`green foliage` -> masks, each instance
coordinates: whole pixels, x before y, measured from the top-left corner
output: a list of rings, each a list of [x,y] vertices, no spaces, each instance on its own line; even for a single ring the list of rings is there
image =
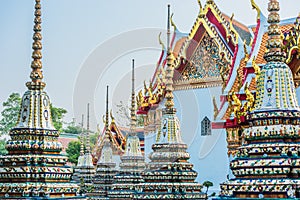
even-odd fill
[[[99,133],[90,133],[90,143],[91,149],[94,149],[95,146],[99,135]]]
[[[216,194],[214,193],[213,193],[209,196],[208,195],[208,191],[209,187],[212,187],[213,185],[214,184],[210,181],[205,181],[203,184],[204,187],[206,187],[206,193],[205,191],[206,197],[207,200],[208,198],[208,197],[213,196]]]
[[[1,113],[2,118],[0,121],[0,133],[3,134],[8,134],[10,129],[12,129],[16,124],[18,119],[21,102],[21,98],[19,93],[12,93],[4,103],[3,101],[3,110]]]
[[[4,140],[0,140],[0,155],[4,155],[8,153],[6,149],[5,150],[6,141]]]
[[[71,141],[68,145],[67,149],[66,150],[69,161],[70,162],[74,164],[77,164],[77,161],[80,154],[80,141]]]
[[[80,154],[80,141],[71,141],[68,145],[68,146],[66,150],[69,161],[70,162],[76,164],[77,164],[78,158]],[[97,133],[90,132],[90,142],[91,150],[95,147],[98,137],[99,134]],[[84,145],[86,142],[86,137],[84,137],[82,141],[83,141]],[[85,146],[84,147],[85,149]]]
[[[67,110],[63,108],[59,108],[55,107],[51,104],[50,105],[52,120],[54,126],[57,130],[62,131],[62,127],[64,122],[63,123],[63,118],[67,112]]]
[[[74,126],[70,125],[65,129],[63,129],[63,132],[73,134],[80,134],[82,132],[82,128],[78,126]]]

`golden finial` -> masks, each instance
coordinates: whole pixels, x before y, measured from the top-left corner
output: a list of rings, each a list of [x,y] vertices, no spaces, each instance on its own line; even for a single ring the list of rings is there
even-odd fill
[[[257,20],[260,19],[261,10],[260,9],[257,4],[256,4],[254,0],[249,0],[251,1],[252,9],[255,9],[257,12]]]
[[[254,69],[256,76],[256,81],[260,75],[260,70],[261,70],[259,66],[257,65],[255,59],[256,61],[256,57],[254,55],[252,62],[252,66]]]
[[[42,80],[43,78],[42,67],[42,63],[41,58],[42,60],[42,56],[41,49],[42,51],[42,46],[41,39],[42,41],[41,26],[41,22],[42,24],[41,17],[41,7],[40,0],[36,0],[35,7],[35,13],[34,26],[33,31],[34,29],[33,39],[33,43],[32,47],[33,51],[32,56],[33,61],[31,62],[31,66],[32,70],[30,75],[31,81],[26,83],[26,86],[31,90],[39,90],[43,89],[46,85]]]
[[[252,111],[254,106],[254,102],[255,102],[254,96],[249,89],[248,84],[248,82],[246,82],[244,92],[245,90],[246,98],[247,101],[244,106],[244,109],[245,115],[247,111]]]
[[[160,32],[158,37],[159,41],[160,46],[161,45],[163,51],[165,49],[165,45],[163,43],[161,39],[161,36],[162,32]]]
[[[153,91],[153,87],[151,79],[149,81],[149,88],[151,91],[152,92]]]
[[[144,96],[148,95],[147,94],[148,89],[146,85],[146,81],[144,79]]]
[[[173,17],[174,13],[172,13],[170,18],[170,22],[174,29],[174,31],[177,30],[177,26],[175,24],[173,20]]]
[[[280,10],[279,3],[277,0],[269,0],[268,9],[269,13],[268,20],[269,25],[268,30],[268,34],[269,38],[266,45],[268,51],[265,53],[264,58],[267,62],[275,61],[279,61],[284,62],[285,60],[285,54],[281,49],[283,46],[281,36],[281,32],[279,26],[280,19],[279,10]]]
[[[132,86],[131,103],[131,110],[130,108],[131,114],[130,112],[131,118],[130,131],[131,133],[135,133],[136,125],[136,106],[135,99],[134,82],[134,59],[132,59]]]
[[[231,34],[233,34],[234,38],[233,37],[234,40],[233,41],[236,45],[238,42],[238,37],[239,37],[237,32],[233,26],[233,22],[234,14],[233,12],[231,18],[230,16],[230,21],[228,22],[230,22],[229,26]]]
[[[215,96],[213,96],[213,100],[214,112],[214,119],[215,121],[218,114],[218,110],[219,110],[217,105]]]
[[[110,110],[110,117],[112,122],[110,123],[115,123],[115,118],[113,116],[112,110]]]

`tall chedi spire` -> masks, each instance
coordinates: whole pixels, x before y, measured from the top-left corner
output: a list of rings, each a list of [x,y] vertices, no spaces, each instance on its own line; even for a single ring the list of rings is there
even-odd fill
[[[33,61],[31,63],[32,72],[30,73],[31,82],[27,82],[26,85],[27,86],[29,90],[37,90],[42,89],[47,85],[41,80],[43,79],[42,66],[42,60],[41,62],[42,56],[42,51],[41,53],[42,48],[42,44],[41,23],[42,23],[41,16],[41,7],[40,0],[36,0],[35,10],[34,29],[33,27],[34,32],[33,37],[33,41],[32,50],[33,48],[32,57]]]
[[[145,183],[140,184],[138,192],[133,199],[140,199],[138,200],[149,199],[205,199],[206,195],[201,192],[201,185],[195,181],[197,176],[197,172],[193,170],[193,164],[188,162],[190,156],[187,150],[187,145],[181,140],[180,123],[176,115],[176,109],[174,108],[173,93],[173,79],[175,60],[172,52],[170,48],[170,5],[168,5],[168,26],[167,35],[168,53],[167,58],[166,81],[165,107],[163,110],[161,129],[158,131],[157,136],[156,143],[152,145],[153,152],[149,155],[150,161],[143,175]]]
[[[280,18],[279,15],[279,2],[276,0],[270,0],[268,6],[269,15],[268,20],[269,24],[268,31],[269,38],[266,46],[267,50],[264,57],[267,62],[262,68],[257,83],[257,88],[255,106],[254,110],[249,113],[247,119],[251,127],[244,129],[243,134],[244,142],[238,150],[237,157],[231,161],[230,166],[235,178],[227,181],[221,185],[221,192],[220,199],[267,198],[273,199],[278,198],[286,199],[293,198],[299,198],[300,186],[300,160],[299,156],[300,144],[300,138],[299,134],[300,130],[300,112],[296,97],[292,73],[288,65],[284,64],[285,58],[285,54],[281,51],[282,43],[281,33],[279,27]]]
[[[93,184],[92,181],[96,171],[92,161],[92,157],[90,147],[90,137],[89,118],[90,117],[89,110],[89,102],[87,105],[87,127],[85,141],[85,151],[83,160],[83,164],[82,164],[79,177],[80,177],[81,185],[81,191],[82,193],[86,193],[89,191]]]
[[[93,181],[94,186],[94,190],[92,194],[91,192],[92,199],[102,199],[100,200],[108,199],[108,191],[111,190],[111,187],[114,180],[114,177],[117,173],[116,167],[116,163],[114,162],[113,161],[113,153],[110,140],[109,138],[111,133],[110,132],[108,118],[109,114],[108,107],[108,87],[107,85],[106,102],[106,108],[105,133],[103,142],[104,144],[101,153],[101,155],[97,163],[97,167],[96,174]]]
[[[109,196],[111,200],[124,199],[132,199],[134,194],[136,193],[136,189],[137,185],[143,181],[141,174],[145,168],[144,156],[142,154],[141,150],[139,137],[137,136],[136,129],[136,108],[134,86],[134,60],[132,60],[132,87],[130,116],[131,116],[130,130],[127,137],[125,151],[121,158],[120,168],[120,172],[115,176],[114,180],[115,180],[111,190]]]
[[[43,77],[42,72],[41,52],[42,48],[41,21],[41,7],[40,0],[35,0],[35,12],[33,42],[32,46],[33,50],[32,56],[33,60],[31,65],[32,71],[30,75],[31,81],[26,84],[28,88],[22,98],[19,118],[15,128],[10,130],[11,139],[7,143],[6,148],[9,154],[5,156],[0,156],[0,199],[35,199],[39,198],[52,199],[73,199],[80,198],[75,194],[80,190],[76,184],[70,183],[70,178],[72,174],[72,168],[66,166],[67,157],[60,154],[63,145],[58,141],[59,133],[53,126],[51,116],[51,105],[50,98],[43,89],[46,84],[42,81]]]

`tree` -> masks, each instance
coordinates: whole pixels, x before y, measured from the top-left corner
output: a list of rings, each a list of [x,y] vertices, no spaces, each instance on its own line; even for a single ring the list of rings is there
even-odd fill
[[[72,164],[77,164],[77,161],[80,154],[80,141],[71,141],[68,145],[67,149],[66,150],[69,162],[74,163]]]
[[[3,134],[8,134],[11,129],[16,125],[18,118],[20,110],[21,102],[21,97],[19,93],[12,93],[5,102],[2,103],[4,109],[1,113],[2,118],[0,121],[0,133]],[[58,130],[60,131],[62,130],[63,120],[64,115],[67,113],[67,110],[63,108],[59,108],[54,106],[52,104],[50,105],[51,111],[51,115],[54,127]]]
[[[78,126],[74,126],[70,125],[65,129],[63,129],[63,132],[73,134],[80,134],[82,132],[82,128]]]
[[[5,147],[6,143],[6,140],[0,140],[0,155],[6,155],[8,152]]]
[[[21,102],[21,98],[19,93],[12,93],[5,102],[2,103],[4,109],[3,110],[1,113],[2,118],[0,121],[0,133],[3,134],[8,134],[10,129],[12,129],[16,124],[18,119]]]
[[[204,187],[206,187],[205,195],[206,193],[206,199],[207,199],[212,196],[215,196],[215,193],[213,193],[210,195],[208,195],[208,191],[209,187],[212,187],[213,185],[214,184],[210,181],[205,181],[203,184]]]
[[[94,149],[95,146],[99,135],[99,133],[95,132],[97,133],[92,133],[91,131],[90,136],[90,143],[91,149]]]
[[[80,141],[82,141],[84,144],[84,148],[85,150],[86,139],[85,135],[84,138],[81,140],[81,138],[79,138],[79,141],[71,141],[68,145],[67,149],[66,150],[69,161],[70,162],[76,164],[77,164],[77,161],[80,154],[80,145],[81,147]],[[95,146],[99,135],[99,133],[96,133],[90,132],[90,146],[92,151]]]
[[[63,118],[67,112],[67,110],[63,108],[54,107],[51,102],[50,106],[52,119],[52,121],[54,126],[58,131],[62,131],[62,127],[64,122],[63,123]]]

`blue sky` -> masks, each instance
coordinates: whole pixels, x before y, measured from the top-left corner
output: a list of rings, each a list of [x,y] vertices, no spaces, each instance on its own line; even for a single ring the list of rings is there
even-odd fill
[[[158,33],[166,28],[166,5],[170,3],[176,25],[183,32],[189,32],[196,18],[199,11],[197,0],[175,0],[163,1],[155,0],[151,1],[139,0],[113,0],[109,1],[99,0],[54,0],[48,1],[42,0],[43,56],[44,75],[47,85],[46,89],[54,105],[66,108],[69,112],[65,120],[70,121],[74,116],[79,117],[85,110],[87,101],[91,102],[93,109],[92,113],[93,127],[100,122],[104,110],[105,84],[111,85],[111,94],[114,104],[129,97],[130,89],[130,81],[131,58],[136,58],[137,75],[137,88],[141,88],[144,79],[148,80],[153,71],[160,53],[160,47],[157,40]],[[15,91],[22,94],[26,91],[25,82],[29,80],[31,53],[34,0],[2,0],[0,10],[0,83],[1,87],[0,102],[5,101],[10,93]],[[235,18],[246,24],[255,24],[256,12],[251,9],[250,0],[237,0],[233,5],[232,0],[215,0],[221,11],[229,15],[234,12]],[[299,12],[300,2],[296,0],[281,0],[281,18],[296,17]],[[256,1],[266,15],[267,1]],[[78,78],[85,79],[87,84],[78,89]],[[95,67],[99,66],[97,74],[90,70],[92,65]],[[93,85],[89,85],[92,78]]]

